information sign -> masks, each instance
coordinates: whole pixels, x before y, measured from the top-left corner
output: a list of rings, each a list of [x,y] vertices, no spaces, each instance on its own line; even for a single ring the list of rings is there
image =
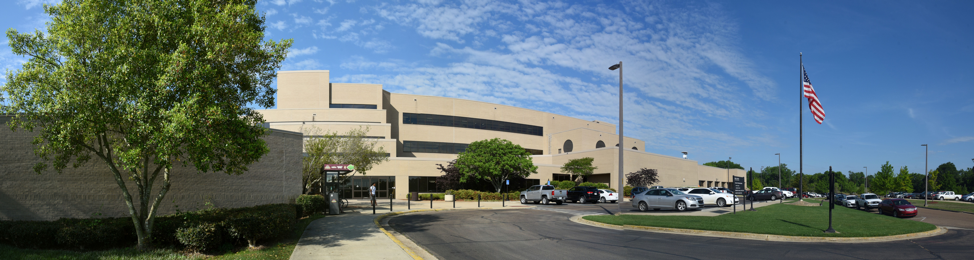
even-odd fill
[[[733,176],[733,188],[732,190],[734,195],[746,195],[745,192],[746,192],[745,187],[745,178],[743,177],[737,176]]]

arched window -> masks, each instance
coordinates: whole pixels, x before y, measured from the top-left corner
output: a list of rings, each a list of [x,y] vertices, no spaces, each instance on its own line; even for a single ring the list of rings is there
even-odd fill
[[[632,147],[633,150],[638,150],[637,147],[633,146],[635,147]]]
[[[604,142],[600,140],[601,141],[598,141],[595,148],[596,148],[596,149],[605,147],[605,146]]]
[[[563,151],[567,153],[570,152],[572,152],[573,148],[573,144],[571,140],[566,140],[563,146]]]

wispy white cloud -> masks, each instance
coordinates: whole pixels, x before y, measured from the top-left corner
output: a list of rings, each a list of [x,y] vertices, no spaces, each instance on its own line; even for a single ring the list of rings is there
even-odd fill
[[[287,4],[287,1],[285,0],[270,0],[270,4],[271,3],[275,5],[282,6]]]
[[[61,0],[18,0],[16,4],[24,5],[25,9],[29,10],[35,7],[41,7],[45,4],[56,4],[61,2]]]
[[[302,61],[294,62],[289,62],[287,61],[282,64],[281,70],[320,70],[326,68],[321,63],[314,59],[307,59]]]
[[[271,16],[276,14],[279,12],[275,9],[271,8],[272,9],[267,10],[265,14],[267,16]]]
[[[915,119],[916,117],[913,109],[912,108],[908,108],[908,110],[907,108],[908,114],[911,119]]]
[[[295,24],[300,26],[309,25],[311,24],[312,20],[310,17],[304,16],[297,14],[291,14],[293,15]]]
[[[378,6],[374,10],[380,17],[400,25],[415,28],[418,34],[433,40],[444,40],[452,43],[437,42],[430,50],[429,55],[457,61],[444,66],[422,66],[397,69],[389,76],[371,74],[342,76],[349,82],[375,82],[405,93],[456,97],[572,114],[581,118],[613,121],[618,114],[618,90],[611,84],[619,73],[605,69],[612,64],[624,60],[626,109],[627,127],[641,130],[643,140],[666,147],[677,147],[690,138],[696,143],[714,143],[699,140],[712,140],[730,146],[757,145],[751,141],[767,138],[734,137],[719,130],[699,127],[707,121],[726,118],[743,121],[743,125],[757,125],[751,118],[763,116],[763,112],[749,105],[750,101],[766,101],[774,98],[774,82],[756,71],[755,66],[737,47],[736,25],[724,16],[719,5],[709,4],[684,8],[673,8],[664,4],[636,2],[626,4],[630,9],[619,10],[604,6],[591,7],[555,2],[513,4],[475,1],[447,2],[430,1],[412,4]],[[489,37],[499,40],[500,45],[481,45]],[[361,35],[349,34],[340,39],[350,41]],[[462,46],[468,39],[477,44]]]
[[[309,55],[317,53],[318,49],[316,46],[312,46],[304,49],[293,49],[289,50],[289,52],[287,56],[288,58],[292,58],[305,55]]]
[[[341,21],[339,28],[336,29],[337,32],[342,32],[346,31],[350,29],[354,26],[356,25],[357,21],[353,20],[346,20],[342,22]]]
[[[277,29],[282,31],[288,29],[287,23],[284,21],[276,21],[278,22],[268,23],[269,27]]]
[[[962,137],[960,137],[952,138],[944,141],[939,145],[946,145],[950,144],[967,142],[974,141],[974,136],[966,136]]]

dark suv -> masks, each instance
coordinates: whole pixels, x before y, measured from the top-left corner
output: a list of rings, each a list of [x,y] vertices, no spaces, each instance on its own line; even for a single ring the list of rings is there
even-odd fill
[[[584,186],[580,186],[571,189],[568,192],[566,201],[573,202],[585,203],[590,202],[597,203],[601,197],[598,189],[594,187]]]

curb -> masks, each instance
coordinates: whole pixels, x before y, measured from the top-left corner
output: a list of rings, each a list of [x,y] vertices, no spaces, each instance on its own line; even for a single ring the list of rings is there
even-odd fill
[[[399,215],[421,212],[442,211],[465,210],[489,210],[512,209],[524,209],[535,208],[532,206],[528,207],[496,208],[466,208],[456,209],[452,208],[440,209],[430,209],[412,210],[397,212],[393,212],[387,213],[377,216],[374,220],[375,225],[379,228],[380,231],[386,235],[395,243],[415,260],[422,260],[424,259],[398,239],[381,225],[382,219]]]
[[[641,226],[625,225],[621,226],[608,224],[587,220],[578,215],[570,218],[571,221],[582,224],[619,230],[629,230],[662,233],[688,235],[752,240],[782,242],[814,242],[837,243],[863,243],[886,242],[930,237],[941,235],[947,232],[946,228],[939,226],[933,230],[915,233],[878,237],[808,237],[762,234],[734,232],[685,229]]]
[[[974,215],[974,213],[970,212],[959,211],[944,209],[933,208],[921,206],[919,206],[913,205],[919,208],[922,208],[932,210],[942,211],[946,212],[950,212],[966,214],[970,214]]]

